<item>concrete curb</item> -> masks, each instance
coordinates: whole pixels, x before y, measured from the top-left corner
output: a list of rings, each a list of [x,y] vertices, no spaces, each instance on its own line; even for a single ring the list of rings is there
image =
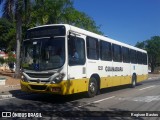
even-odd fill
[[[21,92],[18,92],[13,94],[7,93],[9,92],[4,92],[4,94],[0,94],[0,101],[2,99],[6,99],[18,97],[22,96],[31,95],[33,94],[29,93],[25,93],[24,91],[24,93],[20,91]]]
[[[3,86],[7,88],[8,87],[13,88],[21,85],[19,84],[15,84],[17,85],[9,85]]]
[[[12,98],[14,96],[11,94],[7,94],[9,95],[0,95],[0,99]]]

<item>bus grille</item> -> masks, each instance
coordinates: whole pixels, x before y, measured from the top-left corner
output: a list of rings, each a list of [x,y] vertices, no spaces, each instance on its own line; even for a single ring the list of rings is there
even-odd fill
[[[51,81],[48,80],[40,80],[40,83],[47,83]],[[29,80],[29,82],[34,82],[38,83],[37,80]]]
[[[54,74],[52,73],[46,73],[48,74],[44,73],[46,74],[41,74],[31,73],[27,73],[28,76],[32,78],[48,78]]]
[[[31,88],[35,90],[46,90],[46,87],[48,86],[42,85],[30,85]]]

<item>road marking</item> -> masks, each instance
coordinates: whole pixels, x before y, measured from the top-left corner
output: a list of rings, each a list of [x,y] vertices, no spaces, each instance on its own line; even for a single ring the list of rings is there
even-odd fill
[[[110,97],[102,99],[92,102],[92,103],[96,103],[104,101],[115,97],[116,96],[111,96],[113,97]]]
[[[142,97],[129,97],[123,98],[119,98],[119,100],[125,100],[129,101],[142,102],[147,102],[147,103],[156,101],[160,101],[160,96],[144,96]]]
[[[150,77],[148,78],[149,80],[154,79],[152,80],[157,79],[160,77]]]
[[[91,102],[81,105],[78,106],[67,110],[68,112],[68,110],[80,108],[88,105],[97,103],[110,99],[114,98],[116,96],[112,96],[107,98],[106,98],[95,101]]]
[[[150,88],[155,87],[155,85],[151,86],[149,86],[138,90],[144,90]]]

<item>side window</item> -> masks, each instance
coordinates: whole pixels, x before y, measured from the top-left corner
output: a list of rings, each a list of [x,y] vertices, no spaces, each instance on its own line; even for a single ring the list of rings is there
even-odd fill
[[[112,53],[111,50],[112,52],[111,47],[111,43],[103,41],[100,41],[100,56],[101,60],[110,61],[112,60]]]
[[[112,46],[113,48],[113,61],[118,62],[122,62],[121,48],[121,46],[113,44]]]
[[[122,48],[122,52],[123,62],[125,63],[129,63],[130,61],[130,52],[129,48],[123,47]]]
[[[131,49],[130,52],[130,57],[131,63],[137,64],[135,63],[137,63],[137,52],[136,51]]]
[[[147,54],[145,53],[143,53],[143,64],[146,65],[147,65]]]
[[[69,63],[70,66],[75,65],[84,65],[85,63],[85,44],[83,39],[81,38],[76,37],[72,36],[70,36],[70,39],[68,41],[68,49]]]
[[[143,62],[143,57],[141,52],[137,52],[137,56],[138,64],[142,64]]]
[[[98,39],[93,38],[89,37],[87,37],[87,55],[88,59],[92,59],[97,60],[99,59],[99,50],[98,43]]]

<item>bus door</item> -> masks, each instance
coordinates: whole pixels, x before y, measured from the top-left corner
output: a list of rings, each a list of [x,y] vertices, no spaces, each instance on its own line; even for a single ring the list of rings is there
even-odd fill
[[[72,92],[76,93],[78,92],[82,92],[87,90],[87,86],[86,69],[86,63],[85,46],[85,41],[84,41],[86,37],[84,35],[76,34],[71,33],[68,38],[68,79],[70,83],[71,81],[70,87],[72,88]]]

